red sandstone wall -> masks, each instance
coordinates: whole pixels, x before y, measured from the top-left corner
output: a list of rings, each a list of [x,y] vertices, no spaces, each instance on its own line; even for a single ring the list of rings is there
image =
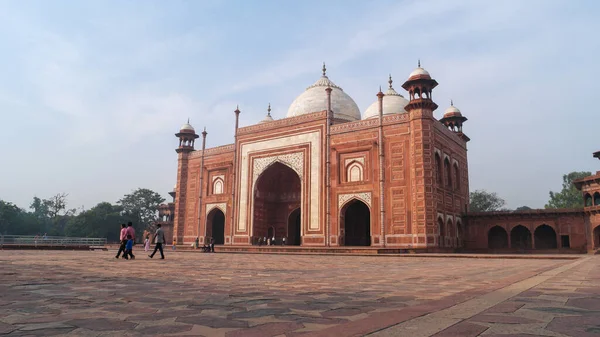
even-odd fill
[[[555,231],[557,238],[558,248],[562,248],[561,241],[561,236],[565,235],[569,236],[571,250],[580,251],[586,251],[586,240],[585,225],[586,219],[583,211],[561,210],[534,210],[525,212],[500,212],[478,213],[469,214],[466,220],[466,228],[465,249],[488,249],[488,234],[491,228],[495,226],[499,226],[505,230],[510,241],[511,232],[516,226],[521,225],[528,228],[535,242],[535,230],[540,226],[545,224],[551,227]]]

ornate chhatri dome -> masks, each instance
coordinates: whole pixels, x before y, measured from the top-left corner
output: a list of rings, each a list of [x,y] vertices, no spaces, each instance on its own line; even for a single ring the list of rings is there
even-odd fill
[[[454,106],[453,107],[453,102],[451,99],[451,106],[445,110],[445,112],[443,116],[443,118],[456,117],[462,117],[462,114],[459,109]]]
[[[383,115],[387,115],[405,113],[404,107],[410,102],[400,94],[396,92],[392,86],[393,81],[390,74],[388,84],[389,82],[389,87],[385,94],[383,98]],[[379,104],[377,100],[369,106],[365,112],[363,118],[366,119],[380,116],[379,115]]]
[[[181,132],[195,133],[195,129],[193,128],[189,122],[189,118],[188,121],[181,126],[180,131]]]
[[[421,79],[431,79],[429,72],[422,68],[421,69],[420,61],[419,59],[418,64],[418,66],[409,76],[408,80]]]
[[[320,79],[310,86],[299,96],[293,101],[288,110],[287,117],[292,117],[315,112],[327,110],[327,94],[325,90],[328,86],[332,88],[331,97],[331,101],[333,113],[333,118],[342,120],[351,121],[360,120],[361,116],[360,111],[354,100],[344,92],[341,88],[330,81],[326,74],[325,64],[323,64],[323,74]]]
[[[258,123],[265,123],[270,122],[274,120],[271,115],[270,113],[271,111],[270,102],[267,110],[268,112],[266,116],[263,120]]]

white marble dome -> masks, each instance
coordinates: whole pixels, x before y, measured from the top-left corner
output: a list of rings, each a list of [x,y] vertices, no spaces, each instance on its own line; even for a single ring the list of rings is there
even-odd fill
[[[392,80],[390,75],[389,82],[389,87],[385,94],[383,98],[383,115],[388,115],[395,114],[406,113],[405,106],[410,102],[400,94],[396,92],[392,86]],[[379,116],[379,103],[377,99],[376,101],[369,106],[363,115],[363,119],[367,119],[377,117]]]
[[[445,110],[443,118],[451,117],[462,117],[462,114],[460,110],[453,105],[453,102],[451,102],[451,106]]]
[[[429,72],[419,66],[419,67],[414,70],[414,71],[410,73],[409,78],[420,75],[427,76],[431,77],[430,76]]]
[[[180,131],[188,131],[195,132],[195,130],[191,125],[190,123],[189,125],[189,120],[188,122],[183,124],[180,129]]]
[[[325,67],[323,67],[323,73],[322,77],[309,87],[299,96],[293,101],[288,110],[287,117],[292,117],[327,110],[327,94],[325,90],[328,86],[332,88],[331,97],[331,102],[333,113],[333,118],[348,121],[355,121],[361,119],[361,114],[357,105],[353,99],[343,91],[343,89],[333,83],[325,74]]]

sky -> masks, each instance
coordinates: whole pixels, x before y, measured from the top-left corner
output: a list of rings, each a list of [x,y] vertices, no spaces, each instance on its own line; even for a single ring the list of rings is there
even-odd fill
[[[393,0],[265,1],[140,1],[0,0],[0,158],[0,199],[28,208],[33,197],[48,198],[58,193],[68,193],[69,208],[90,208],[102,201],[115,202],[138,187],[149,188],[168,198],[177,178],[176,132],[187,119],[199,130],[206,126],[208,147],[233,143],[235,105],[240,105],[240,126],[252,125],[263,118],[270,102],[273,118],[284,118],[290,103],[321,75],[322,62],[326,62],[328,77],[355,100],[362,112],[375,100],[379,86],[386,87],[388,74],[393,76],[396,90],[404,94],[400,86],[419,60],[439,83],[432,96],[440,107],[434,114],[439,118],[452,99],[468,119],[463,130],[471,138],[468,147],[470,189],[497,192],[510,209],[525,205],[536,209],[548,202],[548,192],[561,190],[562,175],[571,171],[600,171],[600,163],[591,154],[599,149],[595,81],[600,73],[600,2],[564,0],[490,1],[436,0],[406,1]]]

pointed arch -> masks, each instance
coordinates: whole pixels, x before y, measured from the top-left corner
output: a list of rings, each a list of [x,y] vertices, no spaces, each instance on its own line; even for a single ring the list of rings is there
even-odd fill
[[[504,228],[500,226],[496,225],[491,228],[488,232],[488,249],[501,249],[508,248],[508,234]]]
[[[445,175],[446,185],[448,188],[452,188],[452,178],[450,162],[447,156],[444,160],[444,171]]]
[[[534,234],[535,249],[554,249],[558,248],[557,238],[556,231],[550,226],[546,224],[542,224],[535,229]]]
[[[212,187],[213,193],[211,194],[223,194],[224,192],[224,182],[222,178],[220,177],[216,178],[215,178],[213,182],[213,189]]]
[[[532,249],[532,236],[530,230],[526,227],[522,225],[518,225],[513,227],[510,233],[511,248],[528,249]]]
[[[593,206],[593,201],[592,196],[588,193],[587,192],[584,196],[584,205],[585,207],[589,207]]]
[[[357,161],[351,161],[346,167],[346,181],[349,182],[354,182],[363,181],[364,179],[364,173],[363,175],[364,170],[363,165]]]
[[[594,205],[600,205],[600,194],[599,192],[595,192],[593,196],[593,201]]]
[[[454,188],[457,190],[461,189],[460,188],[460,172],[457,161],[453,163],[454,173]]]

